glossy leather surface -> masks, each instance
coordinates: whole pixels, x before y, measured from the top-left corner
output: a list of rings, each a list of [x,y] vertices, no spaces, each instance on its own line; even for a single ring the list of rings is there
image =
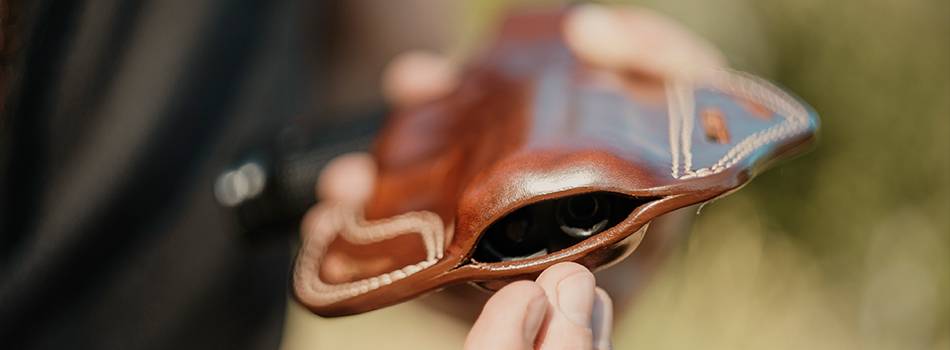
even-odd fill
[[[597,68],[577,60],[561,38],[559,14],[514,17],[505,23],[495,44],[470,64],[454,93],[430,103],[394,113],[380,135],[373,153],[379,166],[378,182],[372,197],[363,208],[350,208],[340,204],[322,203],[324,229],[302,233],[304,240],[294,273],[294,287],[296,299],[319,315],[336,316],[363,312],[390,305],[453,283],[473,282],[494,290],[513,280],[531,278],[558,261],[575,261],[596,270],[626,257],[636,248],[652,219],[676,209],[704,202],[738,189],[775,160],[799,153],[813,138],[818,118],[807,106],[766,81],[741,73],[721,69],[689,78],[666,80]],[[546,200],[593,192],[619,193],[643,202],[621,222],[570,247],[539,256],[510,261],[478,262],[471,255],[487,227],[516,210]],[[329,254],[346,263],[344,275],[320,264]]]

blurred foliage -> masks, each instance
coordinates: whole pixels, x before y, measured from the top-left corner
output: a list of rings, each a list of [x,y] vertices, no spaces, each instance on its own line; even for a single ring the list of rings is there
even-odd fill
[[[655,348],[762,348],[947,349],[950,345],[950,53],[950,1],[845,1],[789,0],[785,1],[657,1],[647,4],[682,20],[718,44],[737,67],[765,76],[795,91],[821,114],[821,139],[813,151],[757,178],[744,190],[704,208],[687,247],[675,257],[625,326],[630,328],[619,341]]]

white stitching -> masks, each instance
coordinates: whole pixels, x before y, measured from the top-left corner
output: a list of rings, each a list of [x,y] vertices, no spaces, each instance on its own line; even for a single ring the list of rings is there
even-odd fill
[[[695,98],[692,84],[684,79],[674,79],[666,84],[667,101],[670,125],[670,135],[671,155],[673,160],[672,169],[672,174],[675,179],[681,176],[680,155],[683,159],[682,171],[684,175],[692,173],[692,162],[691,139],[694,121],[695,107]]]
[[[444,255],[445,228],[441,219],[437,214],[426,211],[411,212],[376,221],[366,221],[358,211],[339,204],[329,203],[318,206],[315,213],[316,224],[313,230],[304,236],[303,244],[306,248],[298,260],[294,274],[298,292],[307,294],[302,297],[306,302],[321,306],[357,296],[387,285],[432,266]],[[426,247],[427,257],[424,261],[401,268],[382,275],[351,282],[336,284],[326,284],[319,276],[320,266],[330,244],[339,235],[353,243],[367,244],[410,233],[417,233],[421,235]]]
[[[679,92],[680,106],[684,107],[679,117],[683,118],[682,125],[683,125],[681,138],[685,172],[687,174],[692,173],[692,162],[691,141],[695,116],[695,100],[694,91],[691,84],[687,84],[679,83],[677,90]]]
[[[718,161],[711,166],[692,171],[688,165],[682,176],[678,174],[678,164],[674,164],[673,178],[684,179],[707,176],[721,172],[742,160],[759,148],[769,144],[808,131],[808,112],[804,107],[788,94],[765,80],[745,73],[728,70],[716,70],[710,76],[710,85],[727,93],[761,103],[784,118],[783,122],[764,130],[755,133],[747,137],[738,143],[731,149]],[[684,117],[678,108],[675,114],[671,103],[670,110],[671,128],[673,120]],[[676,143],[671,137],[671,147]],[[671,136],[675,131],[671,129]]]
[[[672,175],[675,179],[679,177],[679,137],[681,116],[680,107],[678,104],[679,100],[676,96],[678,95],[676,86],[671,83],[667,83],[665,87],[669,118],[669,132],[670,150],[672,162]]]

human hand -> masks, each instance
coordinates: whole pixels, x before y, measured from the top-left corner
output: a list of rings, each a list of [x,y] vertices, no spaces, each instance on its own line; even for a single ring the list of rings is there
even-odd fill
[[[577,56],[593,65],[610,70],[643,74],[661,78],[697,73],[706,69],[726,66],[727,62],[721,52],[706,40],[694,34],[677,22],[649,9],[630,6],[609,7],[595,4],[586,4],[571,8],[564,22],[563,32],[566,43]],[[451,92],[459,81],[457,64],[440,55],[426,52],[412,51],[401,54],[391,61],[384,74],[382,85],[383,94],[389,103],[398,107],[412,106],[435,99]]]
[[[467,337],[464,349],[579,349],[611,349],[610,336],[612,324],[612,301],[604,290],[595,286],[595,279],[592,273],[584,267],[575,263],[559,263],[547,269],[534,281],[518,281],[505,286],[491,297]]]
[[[610,299],[605,292],[595,287],[593,275],[579,264],[563,263],[549,268],[535,281],[519,281],[505,287],[490,299],[466,341],[466,348],[559,349],[565,348],[596,349],[610,348],[609,336],[612,316]],[[725,61],[714,47],[671,20],[646,9],[626,7],[611,8],[595,5],[583,5],[572,9],[564,25],[564,34],[569,47],[581,58],[593,65],[612,70],[665,78],[710,67],[725,66]],[[457,66],[445,57],[429,53],[411,52],[395,58],[383,77],[383,94],[391,104],[398,107],[409,107],[449,94],[459,81]],[[357,153],[340,157],[329,164],[318,181],[319,198],[358,204],[363,203],[370,197],[375,180],[375,163],[369,154]],[[325,257],[327,268],[346,265],[345,258],[331,254]],[[304,219],[304,229],[314,224],[311,215]],[[572,302],[561,302],[562,296],[571,296]]]

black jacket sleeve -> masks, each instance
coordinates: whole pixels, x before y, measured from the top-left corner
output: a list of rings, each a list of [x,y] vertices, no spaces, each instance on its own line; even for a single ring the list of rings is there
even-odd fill
[[[215,175],[251,141],[273,131],[290,117],[302,112],[309,74],[301,63],[298,21],[302,7],[293,0],[267,1],[106,0],[102,1],[22,1],[22,15],[17,22],[18,46],[7,81],[8,89],[0,129],[0,347],[8,349],[41,348],[145,349],[212,348],[274,348],[278,344],[285,306],[290,250],[287,234],[251,239],[241,236],[231,215],[215,204],[212,189]]]

